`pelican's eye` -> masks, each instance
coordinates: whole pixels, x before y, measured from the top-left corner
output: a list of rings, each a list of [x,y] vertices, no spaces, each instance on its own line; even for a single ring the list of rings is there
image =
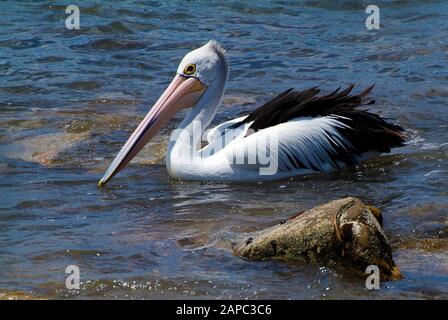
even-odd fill
[[[191,75],[195,73],[196,71],[196,65],[194,64],[190,64],[186,66],[184,70],[184,74],[187,75]]]

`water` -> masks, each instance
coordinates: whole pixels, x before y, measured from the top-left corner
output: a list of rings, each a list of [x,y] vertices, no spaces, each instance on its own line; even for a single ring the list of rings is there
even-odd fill
[[[239,3],[228,1],[187,2],[125,1],[76,1],[81,10],[81,30],[65,30],[65,1],[0,2],[0,200],[0,291],[21,291],[37,297],[56,298],[294,298],[316,299],[331,298],[448,298],[448,132],[448,19],[448,3],[443,1],[375,1],[381,10],[381,31],[367,31],[364,24],[366,1],[313,1]],[[219,123],[250,110],[288,87],[305,88],[317,85],[328,91],[353,82],[359,83],[358,90],[375,82],[374,96],[377,102],[370,110],[395,120],[407,129],[409,145],[357,167],[330,174],[322,174],[260,184],[196,183],[171,180],[166,171],[163,158],[169,133],[185,114],[181,114],[105,189],[97,188],[96,183],[117,151],[172,78],[178,63],[185,53],[213,38],[227,48],[232,67],[224,104],[214,123]],[[349,195],[358,197],[383,209],[386,231],[392,242],[396,261],[407,279],[383,284],[380,291],[366,291],[362,280],[346,272],[317,266],[292,265],[275,262],[248,262],[232,256],[230,241],[242,233],[270,226],[295,213],[327,201]],[[65,267],[73,264],[79,266],[81,273],[81,290],[70,291],[65,288]]]

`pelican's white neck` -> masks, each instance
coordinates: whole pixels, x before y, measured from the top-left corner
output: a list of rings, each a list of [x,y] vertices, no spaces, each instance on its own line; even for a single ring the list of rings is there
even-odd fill
[[[224,94],[225,86],[227,79],[227,73],[223,71],[209,86],[196,105],[191,110],[179,126],[171,135],[166,157],[166,166],[172,177],[178,176],[175,171],[186,169],[194,163],[199,165],[201,161],[201,156],[199,150],[201,147],[201,138],[202,134],[211,122],[215,116],[218,108],[221,103]]]

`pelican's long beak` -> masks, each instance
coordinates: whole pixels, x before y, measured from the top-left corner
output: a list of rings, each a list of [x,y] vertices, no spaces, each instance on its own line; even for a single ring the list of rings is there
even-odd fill
[[[177,74],[169,86],[151,109],[124,145],[114,159],[102,178],[98,183],[98,187],[106,184],[110,179],[127,165],[133,158],[150,140],[161,128],[165,124],[173,117],[175,113],[182,109],[194,106],[207,88],[201,81],[194,77],[186,77]]]

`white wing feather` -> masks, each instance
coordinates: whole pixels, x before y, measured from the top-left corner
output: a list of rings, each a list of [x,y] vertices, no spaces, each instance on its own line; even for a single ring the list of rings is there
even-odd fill
[[[238,141],[243,138],[246,133],[252,122],[245,124],[234,129],[229,129],[229,127],[245,119],[248,116],[244,116],[223,123],[211,129],[207,133],[207,139],[208,143],[201,151],[202,157],[206,157],[215,154],[220,151],[224,148],[231,143],[236,140]]]
[[[227,129],[232,125],[241,121],[245,119],[248,116],[243,116],[220,124],[213,128],[207,131],[207,140],[209,144],[213,142],[215,140],[220,137],[224,134],[226,129]]]
[[[337,163],[332,157],[336,152],[334,145],[341,147],[349,153],[349,149],[353,147],[346,137],[343,136],[336,128],[347,128],[347,125],[338,120],[341,116],[328,116],[319,118],[296,118],[281,124],[261,130],[246,137],[241,135],[225,148],[226,155],[231,163],[235,163],[235,155],[244,155],[244,162],[240,160],[239,167],[252,170],[259,169],[262,164],[260,159],[266,158],[273,159],[277,161],[279,171],[295,171],[300,170],[323,171],[329,171],[343,165],[342,163]]]

